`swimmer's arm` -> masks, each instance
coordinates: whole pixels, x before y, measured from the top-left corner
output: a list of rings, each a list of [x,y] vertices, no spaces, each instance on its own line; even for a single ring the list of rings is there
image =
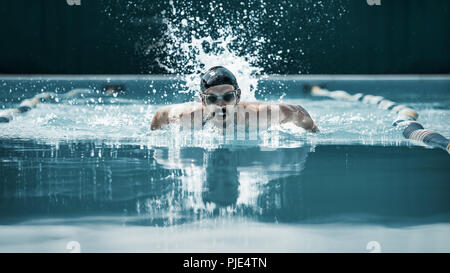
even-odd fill
[[[189,103],[178,104],[167,106],[158,110],[155,114],[152,120],[151,125],[151,130],[157,130],[164,126],[174,122],[178,122],[184,115],[188,115],[190,117],[192,113],[196,114],[202,117],[203,109],[202,105],[196,102],[187,102]]]
[[[284,117],[283,117],[281,122],[284,123],[288,122],[292,122],[296,125],[312,132],[319,132],[319,129],[309,114],[305,109],[298,105],[280,104],[279,103],[280,110]]]

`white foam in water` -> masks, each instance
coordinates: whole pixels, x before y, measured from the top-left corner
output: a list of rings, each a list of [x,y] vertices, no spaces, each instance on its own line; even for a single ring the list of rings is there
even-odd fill
[[[159,105],[148,105],[141,101],[123,99],[117,104],[114,99],[105,98],[102,103],[72,104],[68,102],[62,102],[57,104],[43,103],[25,114],[16,115],[12,121],[1,125],[0,138],[9,138],[33,139],[45,143],[54,143],[60,141],[71,141],[88,140],[114,144],[134,143],[132,144],[164,147],[173,146],[186,146],[212,147],[225,143],[238,143],[233,135],[224,140],[223,135],[213,128],[197,131],[192,136],[190,132],[180,132],[176,125],[161,131],[150,131],[151,120]],[[353,144],[376,145],[403,145],[410,142],[403,138],[401,131],[391,125],[395,117],[387,111],[368,105],[357,102],[352,102],[325,100],[296,99],[283,101],[287,103],[298,104],[306,108],[320,128],[320,133],[316,134],[310,133],[292,124],[284,124],[265,131],[261,131],[257,139],[238,142],[242,144],[278,147],[301,146],[305,144]],[[416,103],[414,105],[421,115],[419,120],[428,128],[438,131],[446,137],[450,137],[450,130],[445,122],[450,118],[450,111],[442,109],[433,109],[427,104]]]

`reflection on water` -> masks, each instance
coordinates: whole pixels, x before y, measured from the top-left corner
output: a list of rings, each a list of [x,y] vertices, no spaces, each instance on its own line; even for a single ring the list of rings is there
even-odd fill
[[[82,252],[128,251],[163,252],[286,252],[346,251],[367,252],[366,246],[369,241],[379,241],[384,252],[409,251],[449,251],[448,237],[450,217],[449,157],[446,152],[419,147],[401,147],[334,145],[305,146],[273,149],[249,145],[221,145],[207,148],[166,146],[157,148],[130,144],[115,145],[92,141],[60,142],[51,145],[29,140],[0,139],[0,251],[65,252],[67,243],[74,240],[80,242]]]
[[[180,148],[148,148],[144,146],[124,145],[117,146],[86,142],[62,142],[57,145],[38,144],[32,141],[2,140],[0,151],[1,168],[0,173],[0,220],[2,224],[13,223],[41,218],[68,218],[94,216],[120,216],[127,225],[168,226],[192,222],[202,219],[221,217],[238,217],[271,223],[297,223],[310,224],[342,222],[379,224],[396,226],[448,222],[450,209],[449,158],[445,152],[417,147],[335,146],[307,146],[292,148],[267,149],[259,147],[225,145],[214,149],[190,147]]]
[[[263,215],[263,207],[259,200],[262,193],[269,189],[268,185],[272,180],[299,174],[304,165],[311,147],[307,146],[293,149],[272,149],[256,147],[240,147],[226,146],[215,149],[208,149],[191,147],[181,148],[159,148],[155,149],[130,145],[111,146],[89,142],[63,143],[56,145],[37,144],[31,141],[8,140],[3,142],[0,157],[2,161],[1,175],[2,195],[0,210],[2,222],[31,219],[37,217],[71,217],[97,215],[141,216],[133,220],[136,224],[155,225],[170,225],[198,218],[220,215],[239,215],[251,217]]]
[[[189,202],[185,209],[201,210],[205,213],[237,214],[248,216],[261,215],[263,207],[259,199],[266,190],[268,185],[272,180],[300,173],[311,147],[307,146],[293,149],[285,149],[271,150],[257,147],[236,149],[230,147],[208,150],[197,148],[182,149],[174,152],[170,150],[155,150],[154,157],[157,164],[166,169],[171,170],[175,169],[180,170],[182,175],[177,178],[181,181],[180,187],[183,191],[185,200]]]

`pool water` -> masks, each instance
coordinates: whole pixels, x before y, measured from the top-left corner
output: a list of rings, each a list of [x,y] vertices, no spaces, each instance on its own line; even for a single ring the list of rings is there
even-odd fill
[[[75,88],[99,89],[104,82],[124,84],[126,91],[116,96],[103,96],[94,92],[93,96],[72,98],[54,103],[43,103],[25,114],[15,116],[11,122],[0,125],[0,252],[69,252],[68,242],[77,241],[82,252],[346,252],[371,252],[370,242],[375,242],[381,252],[450,252],[450,158],[447,152],[404,139],[400,131],[392,125],[395,115],[370,105],[311,97],[302,90],[305,84],[326,83],[329,88],[378,95],[412,107],[419,112],[419,120],[424,126],[450,138],[450,77],[423,78],[273,77],[260,81],[257,99],[300,104],[309,112],[321,129],[320,134],[312,134],[288,124],[260,132],[255,139],[227,139],[212,129],[191,133],[179,132],[176,126],[160,132],[149,132],[150,121],[160,105],[192,99],[190,94],[169,92],[177,84],[175,79],[128,76],[97,77],[93,78],[29,78],[13,77],[0,79],[0,104],[5,108],[12,107],[42,91],[55,90],[61,94]]]

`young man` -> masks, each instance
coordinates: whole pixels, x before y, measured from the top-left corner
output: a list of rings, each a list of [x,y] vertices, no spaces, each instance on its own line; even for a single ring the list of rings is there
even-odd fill
[[[160,109],[155,113],[151,125],[151,130],[157,130],[164,126],[174,122],[179,122],[185,128],[198,129],[203,127],[207,123],[211,123],[220,128],[227,129],[233,126],[247,127],[262,130],[274,125],[290,122],[309,131],[317,132],[318,128],[306,110],[298,105],[294,105],[278,103],[252,102],[240,102],[240,97],[241,93],[235,77],[229,70],[221,66],[217,66],[209,69],[206,73],[201,75],[201,92],[200,94],[201,102],[191,102],[167,106]]]

